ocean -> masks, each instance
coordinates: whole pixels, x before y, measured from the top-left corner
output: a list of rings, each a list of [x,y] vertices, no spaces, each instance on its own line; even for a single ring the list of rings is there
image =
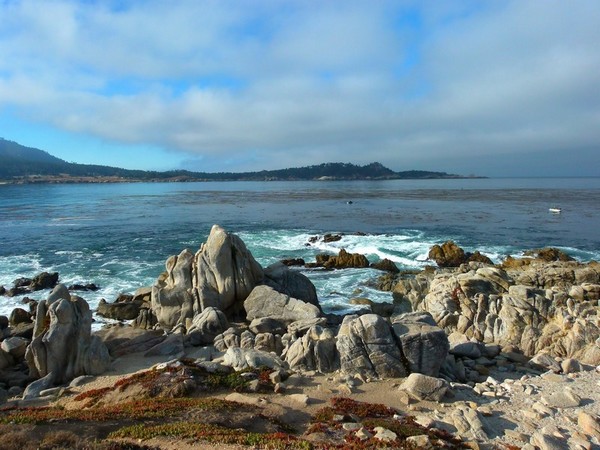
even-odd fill
[[[337,253],[341,248],[366,255],[371,262],[388,257],[402,269],[418,269],[428,265],[427,254],[432,245],[451,239],[468,251],[479,250],[497,263],[507,255],[520,255],[525,250],[548,246],[558,247],[580,261],[600,260],[600,178],[559,179],[555,178],[509,179],[485,179],[342,181],[157,183],[0,185],[0,284],[9,289],[16,278],[33,276],[42,271],[59,272],[62,284],[94,283],[101,287],[98,291],[78,293],[95,308],[101,297],[112,303],[120,293],[132,293],[139,287],[151,285],[163,270],[166,259],[186,248],[196,251],[215,223],[240,236],[258,261],[265,266],[284,258],[303,258],[309,263],[321,252]],[[348,301],[354,297],[365,297],[378,302],[392,302],[391,294],[369,288],[368,283],[382,274],[374,269],[354,269],[330,271],[301,269],[316,285],[321,304],[326,311],[349,312],[354,308]],[[22,306],[22,297],[0,297],[0,314],[8,315],[14,307]],[[308,244],[309,238],[327,233],[344,233],[340,242]],[[45,298],[49,293],[43,291],[27,295],[35,300]],[[550,213],[550,207],[562,208],[561,214]],[[96,328],[105,321],[97,317]]]

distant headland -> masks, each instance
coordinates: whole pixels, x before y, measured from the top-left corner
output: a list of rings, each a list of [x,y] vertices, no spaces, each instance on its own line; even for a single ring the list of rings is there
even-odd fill
[[[464,176],[432,171],[412,170],[396,172],[376,162],[362,166],[349,163],[327,163],[297,168],[289,168],[277,170],[265,170],[253,172],[221,172],[213,173],[182,170],[158,171],[133,170],[107,166],[71,163],[51,155],[46,151],[21,145],[15,142],[0,138],[0,183],[5,184],[75,183],[159,182],[237,181],[290,181],[317,180],[321,181],[336,180],[381,180],[404,179],[443,179],[482,178],[484,177]]]

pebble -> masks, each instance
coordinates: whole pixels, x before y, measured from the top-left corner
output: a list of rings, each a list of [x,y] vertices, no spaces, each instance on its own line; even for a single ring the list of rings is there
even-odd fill
[[[542,379],[552,382],[561,383],[567,381],[567,379],[565,376],[551,372],[547,372],[542,375]]]
[[[569,389],[565,389],[549,395],[544,395],[541,399],[544,404],[551,407],[558,408],[569,408],[576,407],[580,406],[581,402],[581,398],[579,396]]]
[[[355,431],[359,430],[362,426],[359,424],[357,423],[347,422],[342,424],[342,428],[347,431]]]
[[[299,404],[304,406],[308,406],[309,405],[311,400],[310,399],[306,394],[292,394],[288,396],[290,399]]]
[[[493,414],[492,410],[490,407],[486,406],[481,406],[476,408],[478,412],[484,416],[492,416]]]
[[[530,437],[528,434],[523,433],[519,432],[509,429],[505,430],[504,435],[509,438],[512,439],[525,443],[529,441]]]
[[[530,443],[536,446],[541,450],[568,450],[569,448],[567,443],[563,440],[553,436],[538,432],[531,437]]]
[[[362,426],[355,434],[355,435],[358,439],[363,441],[372,438],[373,436],[368,430],[363,427]]]
[[[543,416],[540,414],[534,411],[528,410],[523,410],[522,412],[522,416],[527,419],[534,420],[538,420],[542,418]]]
[[[595,417],[585,411],[581,411],[578,416],[577,423],[584,433],[588,435],[593,436],[600,439],[600,424],[597,417]]]
[[[397,438],[397,434],[390,430],[386,428],[382,427],[375,427],[374,430],[376,433],[374,437],[379,440],[383,442],[392,442],[396,440]]]
[[[435,425],[435,421],[429,417],[423,415],[419,415],[414,418],[415,423],[425,428],[430,428],[434,426]]]
[[[552,416],[555,412],[550,408],[538,402],[535,402],[532,406],[533,409],[544,417],[547,416]]]
[[[427,450],[435,449],[428,435],[419,435],[417,436],[411,436],[406,438],[406,443],[410,445],[415,448]]]
[[[340,384],[337,388],[338,392],[343,395],[351,395],[352,393],[353,392],[351,387],[347,384]]]
[[[401,405],[409,405],[413,403],[413,399],[411,397],[407,392],[398,390],[396,393],[396,396]]]

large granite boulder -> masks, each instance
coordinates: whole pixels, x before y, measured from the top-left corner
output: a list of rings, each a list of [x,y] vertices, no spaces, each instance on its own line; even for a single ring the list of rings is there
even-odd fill
[[[116,301],[112,303],[108,303],[105,299],[101,299],[99,303],[96,311],[98,315],[115,320],[133,320],[137,318],[144,303],[143,299],[136,299],[132,296],[123,294],[118,297]]]
[[[328,328],[325,328],[318,325],[314,325],[301,337],[292,342],[285,352],[284,357],[290,368],[302,368],[308,370],[315,370],[322,373],[332,372],[340,368],[339,355],[336,346],[336,340],[334,331]]]
[[[287,323],[291,323],[297,321],[307,319],[315,319],[322,315],[319,307],[314,305],[281,293],[269,286],[265,285],[261,285],[254,288],[244,302],[244,307],[246,311],[246,318],[251,321],[258,318],[266,317]]]
[[[280,358],[271,353],[253,349],[244,349],[237,347],[229,347],[224,356],[223,365],[231,367],[237,371],[245,370],[251,368],[256,368],[267,367],[273,369],[281,369],[284,365]]]
[[[235,235],[228,233],[218,225],[214,225],[207,240],[195,255],[186,249],[177,256],[170,257],[166,264],[167,271],[161,275],[152,287],[151,309],[161,327],[166,330],[171,330],[177,326],[185,326],[187,319],[191,319],[208,307],[214,307],[231,316],[241,314],[243,303],[254,287],[263,281],[263,270],[250,253],[241,239]]]
[[[401,352],[397,344],[390,324],[380,316],[373,314],[366,314],[361,316],[350,315],[345,317],[340,327],[337,338],[337,348],[340,355],[341,370],[346,373],[353,374],[357,373],[370,378],[393,378],[406,376],[408,372],[404,364]]]
[[[46,300],[39,302],[37,312],[34,330],[33,340],[27,349],[25,357],[32,377],[40,379],[29,385],[25,392],[24,397],[35,397],[42,390],[54,385],[65,383],[80,375],[99,375],[107,369],[110,363],[110,358],[107,348],[97,336],[92,336],[91,331],[92,314],[86,301],[80,297],[70,296],[65,286],[59,284]]]
[[[303,274],[295,270],[290,270],[287,266],[282,263],[276,263],[271,265],[264,270],[264,284],[271,287],[281,293],[297,299],[311,304],[321,309],[318,299],[316,289],[312,282]]]
[[[400,387],[400,390],[405,391],[418,400],[435,401],[440,401],[444,396],[449,388],[448,384],[445,380],[417,373],[411,373],[406,379]]]
[[[172,330],[176,325],[185,324],[185,318],[191,318],[201,310],[194,296],[194,289],[192,283],[192,266],[194,259],[194,254],[185,248],[179,255],[169,257],[166,263],[166,272],[160,275],[152,288],[151,309],[156,317],[159,325],[166,330]]]
[[[104,328],[95,333],[105,344],[111,356],[116,358],[124,355],[147,351],[164,341],[166,337],[163,331],[159,330],[148,330],[120,324]]]
[[[392,326],[395,333],[398,338],[402,352],[408,364],[408,368],[411,373],[419,373],[434,377],[438,376],[441,367],[445,360],[449,350],[449,343],[448,338],[444,330],[438,327],[430,314],[426,313],[408,313],[394,318]]]
[[[204,311],[194,317],[190,327],[189,326],[187,332],[191,345],[209,345],[213,343],[215,337],[229,328],[229,323],[224,313],[216,308],[212,307],[207,307]]]
[[[195,256],[194,273],[195,291],[202,309],[212,306],[226,312],[241,308],[243,302],[257,284],[263,280],[264,273],[262,268],[247,249],[244,243],[238,236],[228,233],[218,225],[214,225],[206,242]]]

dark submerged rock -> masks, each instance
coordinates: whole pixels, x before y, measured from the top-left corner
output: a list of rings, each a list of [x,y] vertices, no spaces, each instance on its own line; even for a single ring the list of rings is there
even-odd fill
[[[371,267],[375,269],[380,270],[394,274],[399,273],[399,269],[398,268],[394,262],[386,258],[383,259],[375,263],[371,264]]]
[[[32,291],[35,291],[47,289],[53,289],[58,283],[59,277],[59,273],[57,272],[50,273],[46,272],[42,272],[34,277],[29,285],[29,289]]]
[[[436,244],[430,250],[428,256],[429,259],[434,260],[439,267],[457,267],[466,262],[467,262],[467,257],[463,249],[457,245],[452,241],[447,241],[440,246]]]
[[[85,284],[74,284],[69,286],[68,289],[70,291],[97,291],[101,288],[100,287],[93,283],[89,283]]]
[[[9,318],[9,322],[11,327],[15,327],[22,323],[31,323],[32,319],[30,313],[25,310],[21,308],[15,308],[11,313]]]

